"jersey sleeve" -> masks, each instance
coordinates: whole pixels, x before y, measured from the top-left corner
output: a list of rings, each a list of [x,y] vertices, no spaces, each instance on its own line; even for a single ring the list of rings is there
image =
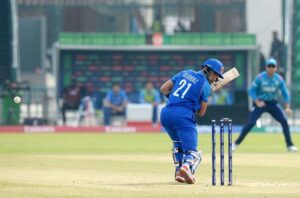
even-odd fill
[[[126,93],[123,89],[121,92],[122,99],[123,97],[123,102],[127,102],[128,100],[128,98]]]
[[[283,79],[281,79],[280,89],[285,102],[288,103],[290,102],[290,95],[285,83]]]
[[[110,90],[106,95],[105,99],[107,102],[111,102],[111,98],[112,92]]]
[[[202,102],[206,102],[206,103],[208,102],[208,98],[211,94],[211,88],[209,83],[207,82],[205,82],[204,86],[203,84],[203,89],[201,91],[200,97],[198,102],[196,104],[194,109],[197,111],[199,111],[201,108],[201,104]]]
[[[208,102],[208,99],[211,94],[211,88],[210,84],[206,82],[203,87],[203,91],[201,97],[200,96],[200,101],[207,102]]]
[[[171,77],[171,80],[174,84],[176,80],[181,73],[180,71],[179,73],[178,73],[175,75]]]
[[[249,90],[249,96],[254,100],[258,99],[257,98],[257,94],[258,88],[260,84],[260,76],[257,76],[255,80],[253,81],[251,86]]]

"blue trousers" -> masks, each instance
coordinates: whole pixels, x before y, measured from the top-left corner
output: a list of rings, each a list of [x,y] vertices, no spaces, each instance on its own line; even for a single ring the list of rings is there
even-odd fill
[[[158,107],[157,105],[153,105],[152,119],[152,123],[155,123],[153,124],[157,123],[157,119]]]
[[[126,119],[126,110],[125,110],[122,112],[113,113],[112,108],[108,107],[103,107],[104,121],[104,125],[106,126],[111,125],[111,117],[114,115],[120,116],[124,116]]]
[[[256,123],[256,122],[264,112],[268,112],[274,119],[280,123],[282,127],[285,140],[287,146],[289,146],[293,145],[290,134],[290,132],[286,116],[285,115],[284,111],[280,105],[276,102],[272,102],[265,102],[267,106],[261,107],[257,107],[255,103],[253,105],[253,110],[250,114],[248,122],[243,128],[238,138],[235,142],[238,146],[241,143],[252,128]]]
[[[161,114],[161,123],[162,125],[165,129],[173,142],[177,142],[177,143],[176,147],[182,150],[184,154],[188,153],[188,151],[197,151],[198,136],[194,119],[194,113],[192,112],[188,109],[184,107],[166,107],[162,109]]]

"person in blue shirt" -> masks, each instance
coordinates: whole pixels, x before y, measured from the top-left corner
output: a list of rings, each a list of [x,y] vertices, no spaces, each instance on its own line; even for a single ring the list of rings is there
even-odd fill
[[[149,82],[146,83],[145,88],[140,91],[139,100],[140,98],[140,103],[145,104],[145,103],[153,105],[152,119],[152,123],[155,124],[157,123],[157,112],[158,106],[161,100],[160,101],[160,96],[158,91],[153,87],[153,83],[149,81]]]
[[[249,94],[253,101],[253,107],[250,113],[249,119],[247,124],[243,128],[238,138],[233,145],[233,150],[235,150],[241,143],[263,113],[266,112],[270,113],[274,119],[280,123],[282,127],[285,140],[288,151],[297,152],[298,148],[293,144],[291,137],[286,115],[281,107],[278,103],[278,94],[280,91],[284,99],[285,105],[285,112],[291,114],[292,111],[290,107],[290,95],[287,89],[284,79],[277,73],[277,63],[275,59],[272,58],[267,61],[266,66],[266,70],[258,75],[252,84],[249,90]]]
[[[164,128],[173,142],[173,158],[175,166],[175,181],[190,184],[195,184],[195,176],[194,176],[196,169],[200,162],[202,157],[200,152],[197,151],[198,136],[196,128],[195,115],[196,112],[200,117],[204,115],[206,111],[208,103],[208,98],[211,94],[212,90],[211,87],[211,83],[216,82],[218,77],[223,78],[222,74],[224,69],[223,65],[218,59],[207,59],[202,65],[202,70],[200,71],[187,70],[181,71],[163,84],[160,89],[163,94],[169,98],[167,105],[161,110],[161,123]]]
[[[108,92],[104,100],[104,105],[103,109],[104,115],[104,125],[106,126],[111,125],[111,116],[114,115],[118,115],[126,117],[126,108],[128,101],[126,93],[124,90],[122,90],[119,84],[114,84],[112,90]]]

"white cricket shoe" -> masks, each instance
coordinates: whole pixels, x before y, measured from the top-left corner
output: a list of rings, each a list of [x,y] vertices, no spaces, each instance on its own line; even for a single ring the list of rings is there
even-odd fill
[[[239,146],[235,143],[232,143],[232,151],[235,151],[238,147]]]
[[[298,148],[296,146],[292,145],[293,146],[288,146],[287,149],[288,151],[293,152],[298,152]]]

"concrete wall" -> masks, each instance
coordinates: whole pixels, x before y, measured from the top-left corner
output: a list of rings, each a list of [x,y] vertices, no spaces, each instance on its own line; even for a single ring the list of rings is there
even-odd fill
[[[247,33],[253,33],[257,35],[257,45],[261,45],[261,49],[266,58],[269,58],[270,49],[272,38],[272,33],[274,30],[278,31],[280,40],[282,37],[282,14],[281,10],[282,5],[281,0],[247,0],[246,3],[247,17],[246,15],[247,25]]]

